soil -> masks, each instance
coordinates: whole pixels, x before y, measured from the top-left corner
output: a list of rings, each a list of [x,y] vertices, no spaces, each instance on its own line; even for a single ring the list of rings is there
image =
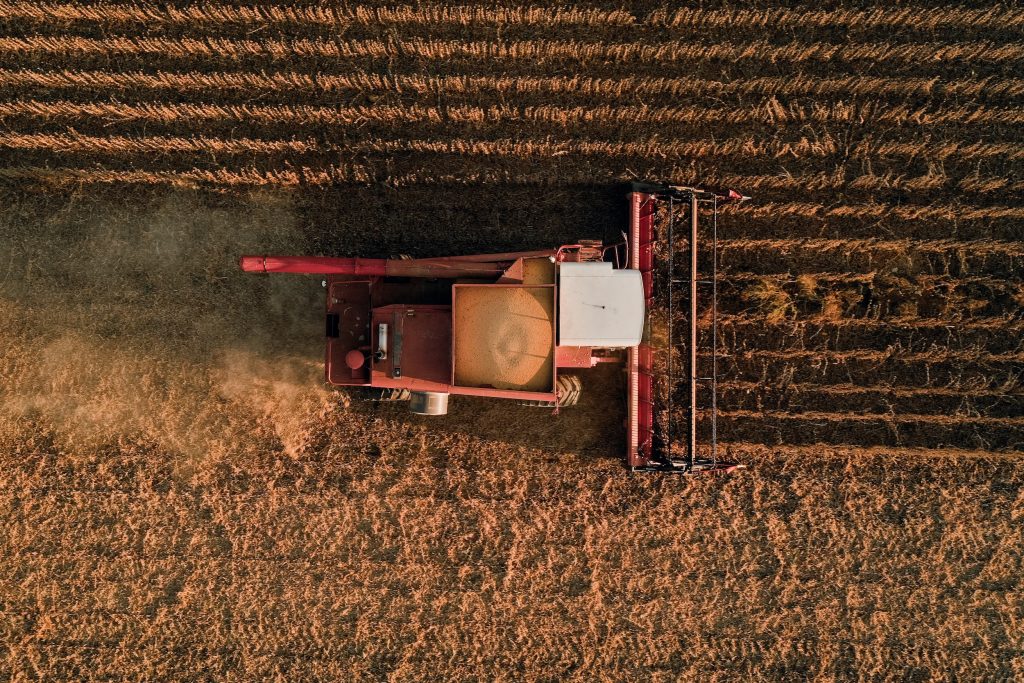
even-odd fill
[[[539,681],[1022,680],[1024,562],[1024,246],[1021,11],[1010,3],[825,3],[810,9],[772,1],[741,9],[714,0],[678,10],[654,3],[499,4],[331,7],[303,4],[38,3],[0,2],[0,643],[0,680],[517,680]],[[623,469],[623,376],[610,364],[583,371],[580,404],[555,414],[506,401],[453,397],[447,417],[427,418],[323,386],[323,294],[319,278],[240,274],[240,253],[435,256],[548,248],[585,239],[619,240],[627,219],[623,183],[638,178],[738,189],[754,199],[719,212],[718,433],[720,455],[749,465],[733,475],[689,479],[632,475]],[[700,371],[710,371],[713,327],[706,313],[700,324]],[[699,394],[701,443],[711,440],[710,394]]]

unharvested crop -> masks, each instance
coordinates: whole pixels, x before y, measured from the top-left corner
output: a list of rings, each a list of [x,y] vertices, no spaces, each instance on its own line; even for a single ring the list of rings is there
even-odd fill
[[[0,0],[0,547],[0,679],[439,680],[1010,680],[1024,678],[1021,614],[1024,496],[1024,173],[1023,11],[1011,4],[868,3],[800,8],[774,2],[740,10],[715,1],[690,9],[647,3],[181,3]],[[558,415],[496,401],[453,399],[449,416],[431,420],[323,387],[319,280],[239,275],[235,258],[247,252],[425,256],[538,248],[619,234],[624,218],[621,182],[642,177],[745,190],[755,201],[720,207],[718,330],[702,315],[698,373],[709,374],[716,340],[720,454],[752,466],[736,476],[694,480],[632,476],[621,470],[621,378],[614,368],[595,368],[577,406]],[[711,395],[699,393],[697,428],[704,443],[711,437]],[[684,406],[689,387],[678,384],[675,405]]]

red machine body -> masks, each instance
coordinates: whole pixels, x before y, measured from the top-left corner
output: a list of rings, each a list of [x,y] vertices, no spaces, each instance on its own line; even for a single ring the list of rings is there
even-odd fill
[[[699,471],[703,469],[728,469],[730,463],[703,462],[695,457],[695,406],[690,402],[691,450],[687,462],[671,456],[671,445],[661,454],[656,429],[656,352],[649,339],[648,312],[655,306],[655,205],[679,190],[665,186],[639,186],[628,194],[631,222],[622,242],[607,246],[591,241],[541,250],[422,259],[394,259],[269,256],[242,256],[239,264],[245,272],[324,274],[326,293],[326,382],[343,387],[374,387],[391,397],[412,398],[412,411],[424,414],[444,414],[450,394],[510,399],[559,409],[575,402],[581,385],[575,374],[600,363],[623,363],[627,372],[626,463],[634,470]],[[691,320],[695,330],[696,297],[692,298]],[[695,359],[695,331],[691,339],[691,357]],[[695,229],[697,199],[693,199]]]

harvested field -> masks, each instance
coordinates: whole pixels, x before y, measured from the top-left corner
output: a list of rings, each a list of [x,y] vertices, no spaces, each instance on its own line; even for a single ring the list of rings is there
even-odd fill
[[[1024,679],[1024,201],[1024,12],[1010,3],[760,3],[748,10],[711,0],[689,10],[651,2],[396,4],[0,0],[0,625],[0,680],[932,680]],[[609,366],[584,374],[580,404],[557,415],[500,401],[453,398],[449,416],[428,419],[322,386],[322,292],[317,277],[241,275],[239,253],[425,256],[532,249],[618,234],[627,217],[619,183],[640,177],[743,190],[755,200],[720,211],[719,436],[724,454],[751,467],[735,475],[688,480],[627,474],[621,467],[621,377]],[[710,318],[702,319],[700,372],[710,370]],[[710,437],[710,398],[699,397],[699,436]]]

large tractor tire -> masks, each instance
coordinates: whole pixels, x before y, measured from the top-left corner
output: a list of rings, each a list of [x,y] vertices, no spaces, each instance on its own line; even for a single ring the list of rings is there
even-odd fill
[[[366,388],[361,392],[363,400],[371,402],[389,402],[406,401],[410,400],[411,392],[406,389],[396,389]]]
[[[528,401],[520,402],[519,405],[531,407],[548,408],[559,408],[570,407],[576,405],[582,393],[582,384],[578,376],[574,375],[560,375],[557,382],[556,389],[558,397],[557,401]]]

